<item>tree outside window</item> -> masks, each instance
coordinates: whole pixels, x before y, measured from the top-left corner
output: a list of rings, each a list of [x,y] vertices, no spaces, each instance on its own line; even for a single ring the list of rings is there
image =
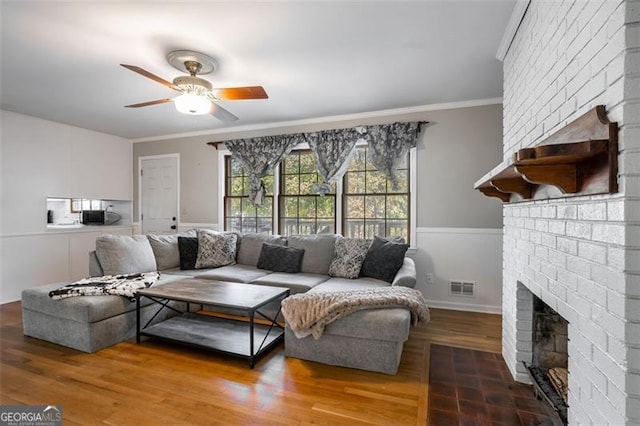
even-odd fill
[[[279,199],[280,221],[280,231],[281,235],[306,234],[335,233],[335,185],[332,186],[331,193],[321,196],[315,193],[312,186],[322,180],[317,171],[317,167],[311,151],[295,151],[286,157],[281,165],[280,178],[280,195]]]
[[[343,234],[348,237],[359,238],[372,238],[377,235],[389,237],[403,237],[409,241],[409,214],[410,208],[408,154],[398,171],[399,188],[394,190],[390,181],[368,161],[368,149],[365,145],[357,148],[344,179],[344,190],[343,195],[344,205]]]
[[[273,173],[264,178],[265,194],[265,202],[259,207],[253,206],[249,199],[249,177],[242,166],[230,156],[225,157],[225,191],[224,204],[225,208],[224,229],[228,231],[233,231],[245,233],[250,232],[273,234],[273,188],[274,180]]]

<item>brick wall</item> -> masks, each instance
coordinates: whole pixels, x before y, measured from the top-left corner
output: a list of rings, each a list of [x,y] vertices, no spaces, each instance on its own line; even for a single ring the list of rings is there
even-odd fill
[[[503,355],[516,379],[528,382],[522,361],[531,362],[532,292],[569,321],[569,424],[620,424],[640,422],[640,2],[636,0],[589,0],[546,1],[532,0],[504,61],[504,159],[509,158],[516,150],[534,145],[597,105],[605,105],[609,119],[619,123],[619,194],[506,204],[504,210],[503,331]]]

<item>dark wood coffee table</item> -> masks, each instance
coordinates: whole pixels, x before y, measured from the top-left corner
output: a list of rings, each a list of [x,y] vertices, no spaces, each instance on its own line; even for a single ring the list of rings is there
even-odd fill
[[[256,358],[277,345],[284,337],[284,329],[276,320],[280,311],[272,318],[259,310],[266,305],[277,300],[281,301],[290,294],[288,288],[189,278],[138,291],[136,298],[137,302],[136,319],[136,342],[140,343],[141,335],[156,337],[176,342],[188,344],[249,359],[250,368],[254,367]],[[165,308],[176,311],[180,314],[149,326],[157,313],[143,327],[140,320],[140,300],[143,296],[161,305],[158,312]],[[247,314],[248,322],[226,317],[219,317],[191,312],[190,304],[228,309]],[[186,302],[186,313],[168,304],[172,301]],[[256,314],[267,320],[267,324],[256,323],[255,318]],[[254,341],[261,341],[256,351]]]

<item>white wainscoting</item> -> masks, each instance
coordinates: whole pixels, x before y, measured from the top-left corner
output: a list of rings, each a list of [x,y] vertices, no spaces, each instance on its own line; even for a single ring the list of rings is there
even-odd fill
[[[132,227],[112,227],[99,230],[54,231],[38,233],[30,233],[0,236],[1,258],[0,303],[6,303],[20,300],[22,290],[49,283],[74,281],[89,276],[89,262],[88,253],[95,249],[95,241],[97,237],[108,234],[131,235]]]
[[[430,307],[458,310],[494,313],[501,313],[502,293],[502,228],[417,228],[416,253],[410,256],[416,261],[417,275],[417,283],[416,288],[422,291]],[[474,297],[450,295],[449,284],[451,280],[476,283]],[[427,283],[427,273],[433,274],[433,283]]]
[[[187,231],[191,229],[198,229],[198,228],[215,230],[216,231],[220,231],[219,226],[218,224],[210,223],[180,223],[178,226],[178,230],[179,232],[183,232]]]
[[[206,229],[210,229],[218,231],[219,229],[219,225],[214,223],[179,223],[178,226],[177,232],[184,232],[193,229],[201,228]],[[133,225],[133,233],[137,235],[141,234],[141,226],[140,222],[134,222]]]

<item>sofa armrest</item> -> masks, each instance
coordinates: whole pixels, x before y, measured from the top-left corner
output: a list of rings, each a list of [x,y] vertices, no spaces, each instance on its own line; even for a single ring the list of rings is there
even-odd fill
[[[414,288],[416,284],[416,271],[415,264],[414,260],[405,256],[403,264],[399,271],[397,273],[392,283],[392,286],[403,286],[407,287]]]
[[[100,276],[104,276],[104,272],[102,268],[98,259],[95,251],[91,251],[90,253],[89,251],[89,275],[92,277]]]

